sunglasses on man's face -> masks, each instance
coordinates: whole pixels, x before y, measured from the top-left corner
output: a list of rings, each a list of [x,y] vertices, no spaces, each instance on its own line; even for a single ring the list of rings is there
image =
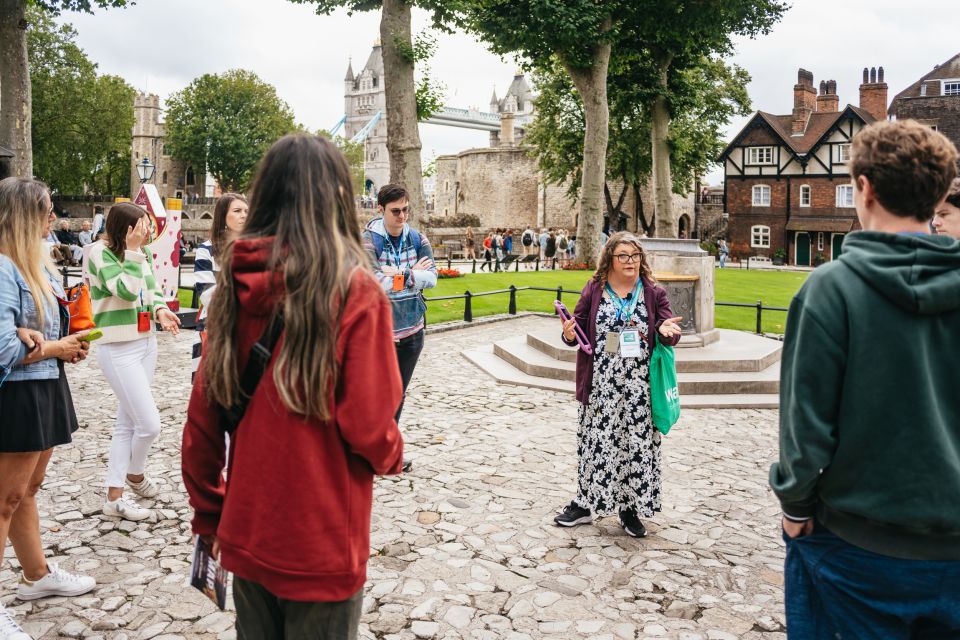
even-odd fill
[[[403,215],[408,215],[410,211],[409,205],[401,208],[399,207],[392,207],[388,209],[391,214],[396,217],[399,217]]]

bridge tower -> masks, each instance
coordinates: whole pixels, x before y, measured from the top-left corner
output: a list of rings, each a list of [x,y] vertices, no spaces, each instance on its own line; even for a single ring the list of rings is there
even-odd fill
[[[389,182],[390,172],[389,155],[387,147],[387,118],[384,85],[384,69],[381,43],[377,38],[365,66],[359,73],[355,74],[350,62],[344,79],[345,119],[343,135],[348,140],[358,133],[379,112],[383,112],[380,121],[370,133],[365,143],[365,192],[371,195],[376,195],[377,190]]]

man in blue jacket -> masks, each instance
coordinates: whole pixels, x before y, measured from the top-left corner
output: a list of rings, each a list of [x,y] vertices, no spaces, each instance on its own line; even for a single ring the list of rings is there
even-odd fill
[[[960,638],[960,408],[957,367],[960,350],[960,242],[953,238],[928,234],[930,221],[956,175],[957,150],[943,135],[913,121],[882,122],[868,126],[853,139],[850,164],[856,211],[863,230],[847,235],[841,257],[815,270],[790,304],[781,369],[779,461],[770,469],[770,484],[781,503],[786,547],[785,594],[788,634],[791,639],[842,638]]]
[[[437,272],[430,243],[426,236],[407,225],[410,209],[408,192],[402,185],[388,184],[380,189],[377,200],[380,217],[370,221],[363,233],[364,245],[371,257],[375,274],[390,299],[393,309],[394,339],[405,394],[424,344],[426,305],[421,291],[436,286]],[[403,407],[403,399],[395,415],[398,425]],[[405,471],[410,465],[405,461]]]

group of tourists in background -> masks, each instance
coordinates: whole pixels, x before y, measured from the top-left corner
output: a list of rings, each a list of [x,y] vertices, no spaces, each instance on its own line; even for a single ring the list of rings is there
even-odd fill
[[[358,228],[350,169],[334,143],[298,133],[276,142],[259,164],[249,197],[228,193],[217,202],[211,238],[198,249],[196,270],[203,306],[199,360],[182,436],[182,475],[194,513],[191,526],[233,576],[238,638],[310,637],[357,638],[369,552],[373,479],[410,468],[399,426],[404,397],[425,342],[425,289],[435,286],[437,274],[428,237],[408,224],[411,203],[402,185],[386,185],[377,196],[378,218]],[[788,637],[953,637],[960,632],[960,461],[960,405],[955,398],[955,356],[960,350],[960,181],[956,180],[957,151],[942,135],[913,122],[872,124],[854,139],[850,164],[861,231],[846,236],[843,256],[812,273],[789,308],[782,365],[779,461],[770,470],[770,484],[782,503]],[[9,538],[22,568],[18,599],[79,595],[96,587],[93,578],[73,574],[44,559],[36,500],[53,447],[68,444],[78,424],[64,369],[89,355],[89,332],[70,333],[63,292],[45,240],[54,219],[48,189],[32,179],[0,180],[0,552]],[[651,358],[656,347],[677,345],[682,329],[636,235],[619,231],[605,240],[597,267],[560,335],[577,352],[576,395],[579,406],[577,490],[554,522],[568,528],[616,514],[627,535],[640,538],[662,505],[661,435],[651,416]],[[154,276],[147,214],[135,204],[113,206],[103,236],[88,252],[90,293],[100,338],[96,358],[118,401],[117,417],[105,472],[104,515],[138,521],[152,512],[124,494],[156,499],[163,489],[145,464],[162,421],[150,389],[157,358],[156,325],[176,336],[180,322],[164,303]],[[565,234],[528,228],[519,237],[525,253],[552,260],[574,248]],[[0,639],[28,640],[9,612],[0,606]],[[489,250],[506,250],[509,231],[493,232]]]

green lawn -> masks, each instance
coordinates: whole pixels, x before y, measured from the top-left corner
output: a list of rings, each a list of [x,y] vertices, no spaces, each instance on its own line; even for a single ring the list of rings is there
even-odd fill
[[[518,272],[490,274],[468,274],[460,278],[440,279],[436,288],[426,292],[428,297],[461,295],[467,290],[474,294],[493,290],[508,289],[510,285],[547,287],[554,291],[517,291],[517,311],[532,311],[553,312],[553,302],[556,298],[556,287],[561,286],[564,290],[579,291],[593,273],[582,271],[547,271],[543,272]],[[715,299],[720,302],[734,302],[755,303],[760,299],[765,306],[788,307],[791,299],[808,275],[804,272],[754,271],[731,269],[715,270],[716,284]],[[749,331],[755,330],[756,309],[716,307],[716,327]],[[464,299],[432,301],[428,302],[428,322],[435,323],[463,319]],[[507,313],[510,293],[501,293],[492,295],[473,297],[472,302],[473,317]],[[763,316],[764,332],[783,333],[786,317],[786,312],[764,311]],[[181,288],[179,295],[181,306],[188,307],[192,297],[192,290]],[[572,293],[563,293],[562,300],[572,310],[579,295]]]

